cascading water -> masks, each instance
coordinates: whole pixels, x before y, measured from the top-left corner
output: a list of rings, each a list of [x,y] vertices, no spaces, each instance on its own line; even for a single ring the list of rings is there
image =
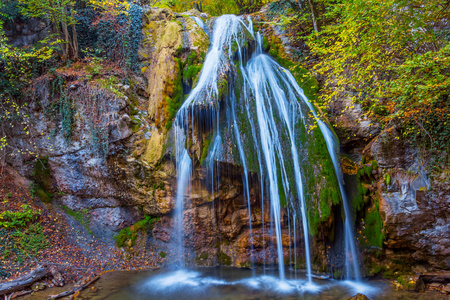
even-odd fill
[[[194,16],[192,16],[192,18],[203,30],[208,36],[208,33],[206,29],[205,24],[201,18]]]
[[[175,251],[176,256],[178,260],[176,264],[178,267],[185,268],[185,258],[184,235],[184,201],[185,195],[187,191],[191,180],[191,176],[192,162],[186,150],[184,150],[178,160],[177,165],[177,190],[175,206],[174,217],[174,243],[172,247]]]
[[[263,155],[269,182],[269,191],[276,232],[278,257],[281,279],[284,275],[284,263],[281,236],[281,219],[280,186],[278,173],[281,173],[282,188],[285,196],[290,191],[290,184],[286,168],[289,162],[285,161],[286,154],[290,156],[294,168],[293,172],[297,196],[300,201],[300,207],[305,243],[305,255],[308,278],[311,282],[311,267],[309,247],[308,229],[303,187],[297,146],[295,142],[294,126],[297,119],[302,117],[301,109],[296,98],[286,94],[279,77],[276,73],[281,68],[270,57],[257,51],[246,67],[251,92],[256,104],[256,120],[259,128],[260,148]],[[290,152],[283,151],[281,136],[283,132],[289,143]],[[250,99],[244,103],[250,105]]]
[[[338,155],[338,149],[336,140],[333,134],[329,129],[322,121],[318,120],[321,129],[324,135],[330,155],[332,159],[336,174],[337,173],[340,190],[343,200],[344,211],[346,218],[344,222],[344,235],[345,243],[346,261],[345,259],[346,267],[346,279],[355,279],[356,281],[360,281],[360,276],[358,259],[355,242],[353,237],[352,218],[347,196],[344,185],[343,176],[339,162]]]
[[[183,210],[184,195],[189,188],[194,163],[186,146],[190,138],[193,144],[199,140],[195,132],[200,127],[209,131],[215,139],[207,159],[212,174],[214,160],[220,160],[222,147],[227,129],[232,128],[233,145],[236,150],[237,162],[242,165],[243,193],[248,206],[251,248],[253,240],[249,177],[250,172],[258,173],[260,180],[261,200],[264,204],[264,196],[269,199],[272,224],[274,228],[280,280],[285,278],[282,234],[282,207],[289,207],[289,212],[294,224],[294,260],[296,264],[296,217],[300,216],[305,247],[305,259],[308,281],[312,283],[312,277],[306,199],[302,167],[306,148],[300,137],[301,128],[311,124],[310,112],[314,116],[313,120],[318,124],[326,143],[337,176],[346,216],[345,227],[345,245],[350,255],[346,256],[347,277],[360,278],[349,209],[336,150],[337,145],[330,130],[317,116],[312,105],[306,97],[290,72],[282,67],[262,51],[262,39],[260,34],[253,32],[251,20],[246,24],[243,19],[232,15],[225,15],[216,19],[211,34],[211,47],[207,55],[197,84],[179,110],[174,123],[177,166],[177,188],[174,235],[180,256],[184,257]],[[228,128],[222,128],[220,113],[224,107],[230,120],[224,122]],[[247,49],[256,49],[247,62],[244,57]],[[227,83],[227,74],[232,74],[238,78]],[[289,242],[291,239],[291,232],[289,228]]]
[[[354,241],[353,222],[347,194],[344,185],[343,174],[340,165],[338,155],[339,151],[338,142],[334,135],[325,123],[318,118],[314,108],[308,99],[304,94],[302,89],[298,85],[292,75],[288,72],[291,84],[295,87],[301,98],[308,106],[313,114],[325,139],[328,151],[333,163],[333,166],[336,174],[343,203],[345,216],[344,227],[345,252],[346,278],[349,279],[355,279],[356,281],[360,281],[359,261],[358,259],[355,240]]]

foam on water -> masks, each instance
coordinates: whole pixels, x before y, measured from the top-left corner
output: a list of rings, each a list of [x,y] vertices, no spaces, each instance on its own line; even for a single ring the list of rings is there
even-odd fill
[[[209,288],[220,286],[233,286],[240,285],[254,290],[271,291],[281,294],[303,294],[307,293],[312,294],[318,293],[321,289],[321,286],[307,280],[291,279],[281,280],[277,277],[273,276],[264,275],[235,280],[227,280],[205,275],[200,272],[189,270],[177,270],[149,278],[141,285],[140,289],[142,292],[163,293],[171,293],[179,291],[194,292],[201,292],[205,291]]]
[[[211,286],[224,285],[228,283],[223,280],[212,277],[203,277],[201,273],[196,271],[188,270],[183,269],[167,273],[153,277],[144,282],[141,288],[144,291],[150,291],[158,293],[167,292],[174,292],[180,290],[191,289],[195,289],[201,292]]]
[[[349,287],[353,294],[359,294],[357,293],[363,294],[367,296],[374,296],[379,290],[378,288],[371,285],[369,285],[360,281],[356,281],[346,280],[342,282],[343,285]]]

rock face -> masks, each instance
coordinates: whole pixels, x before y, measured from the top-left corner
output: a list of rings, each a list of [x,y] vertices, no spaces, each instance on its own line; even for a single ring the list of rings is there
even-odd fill
[[[330,108],[337,135],[340,137],[340,143],[345,152],[350,153],[361,153],[367,143],[380,133],[380,129],[378,124],[365,117],[360,105],[353,102],[350,95],[344,95],[337,97],[332,103]]]
[[[399,134],[394,127],[389,130],[386,130],[368,145],[364,153],[376,159],[383,173],[390,178],[389,183],[385,180],[379,184],[380,202],[380,212],[383,216],[386,238],[384,245],[393,252],[393,256],[404,256],[409,260],[425,262],[435,268],[450,268],[450,191],[448,178],[436,176],[430,179],[427,174],[424,164],[417,152],[399,138]]]
[[[52,33],[50,21],[33,18],[23,20],[16,20],[16,22],[6,22],[4,28],[5,35],[13,46],[18,47],[30,46],[42,40]]]
[[[112,242],[112,236],[120,230],[137,222],[147,215],[160,218],[153,228],[153,241],[170,250],[173,211],[176,191],[176,173],[172,146],[174,133],[170,130],[173,114],[195,84],[209,43],[208,35],[187,15],[178,15],[167,9],[148,8],[145,13],[142,39],[138,53],[143,67],[140,74],[131,76],[128,83],[114,83],[108,88],[88,79],[84,73],[75,75],[67,70],[59,70],[53,75],[47,75],[34,82],[27,110],[34,128],[28,135],[19,126],[14,129],[11,145],[24,150],[7,156],[7,162],[25,177],[35,180],[46,191],[53,194],[55,202],[73,211],[87,211],[93,232]],[[429,268],[450,268],[450,182],[448,177],[430,176],[425,163],[415,149],[403,141],[395,127],[381,131],[377,123],[365,118],[360,107],[352,102],[350,94],[334,101],[330,114],[343,148],[355,161],[364,158],[378,163],[366,177],[374,180],[364,186],[377,202],[384,238],[381,250],[385,259],[424,264]],[[277,264],[276,244],[271,217],[266,208],[270,205],[266,199],[260,202],[259,180],[254,178],[250,187],[250,196],[253,234],[250,234],[248,209],[243,190],[240,167],[230,164],[231,160],[224,159],[221,163],[220,193],[212,195],[204,168],[197,161],[193,173],[192,191],[186,200],[185,218],[185,245],[193,251],[189,261],[203,265],[223,264],[250,268],[250,254],[257,264]],[[6,31],[14,45],[28,45],[41,37],[49,27],[47,23],[31,24]],[[282,211],[282,239],[285,263],[291,263],[295,249],[297,257],[303,257],[302,235],[298,232],[296,241],[289,237],[289,222],[286,212]],[[313,244],[319,267],[325,266],[327,241],[334,239],[336,229],[331,216],[330,223]],[[361,247],[365,257],[373,258],[373,247]],[[53,87],[58,78],[63,82],[59,87],[63,94],[54,91]],[[114,73],[105,71],[97,79],[109,79]],[[198,158],[202,156],[201,146],[196,144],[194,151]],[[361,229],[364,225],[356,219]],[[363,195],[366,204],[368,195]]]
[[[144,37],[139,47],[139,58],[142,64],[149,66],[139,74],[131,74],[126,85],[116,81],[126,75],[123,71],[109,71],[104,66],[98,75],[91,75],[89,69],[80,66],[69,70],[58,70],[54,75],[45,75],[34,82],[30,93],[28,110],[33,126],[28,135],[17,127],[12,134],[11,143],[25,151],[7,156],[7,162],[23,175],[38,182],[41,188],[54,195],[58,203],[74,211],[88,210],[92,227],[104,227],[110,234],[135,223],[145,215],[159,216],[170,213],[173,207],[173,197],[175,174],[174,163],[170,156],[171,146],[171,132],[166,129],[166,119],[167,99],[176,77],[183,78],[180,66],[190,53],[200,56],[206,49],[208,42],[206,34],[189,16],[177,17],[170,10],[158,9],[148,9],[145,14],[143,28]],[[191,34],[188,45],[184,44],[183,36]],[[201,46],[191,50],[199,39],[203,39]],[[186,23],[183,28],[181,20]],[[16,35],[24,36],[23,32]]]
[[[183,96],[194,86],[209,44],[208,36],[189,15],[199,13],[191,10],[188,15],[176,15],[170,9],[148,9],[145,13],[143,24],[143,39],[137,53],[142,66],[141,75],[133,74],[125,85],[110,78],[124,76],[121,72],[102,72],[93,80],[87,80],[88,72],[82,67],[66,70],[57,70],[56,74],[43,76],[33,83],[29,108],[33,130],[28,134],[17,128],[13,134],[12,143],[30,152],[7,156],[8,162],[24,176],[33,180],[39,184],[39,188],[53,194],[54,204],[63,206],[64,210],[82,212],[88,216],[89,226],[94,234],[113,243],[112,237],[120,230],[134,224],[146,215],[161,218],[153,227],[153,240],[161,245],[161,249],[170,248],[172,237],[172,213],[176,189],[176,174],[172,146],[173,133],[170,129],[174,101],[184,101]],[[262,213],[262,205],[268,207],[270,203],[256,203],[256,199],[260,199],[259,180],[251,189],[253,237],[250,233],[248,207],[243,195],[242,168],[221,161],[220,192],[216,196],[210,193],[208,177],[200,162],[201,151],[199,147],[194,154],[197,158],[193,179],[192,190],[186,201],[185,219],[186,245],[192,252],[191,262],[203,265],[213,265],[220,264],[249,267],[251,252],[256,258],[256,263],[277,263],[273,225],[268,211]],[[288,221],[283,224],[283,245],[286,250],[285,261],[289,260],[289,247],[293,248],[293,241],[288,234]],[[266,256],[261,252],[268,249]],[[109,82],[106,86],[98,83]]]
[[[225,176],[231,174],[221,171],[220,193],[216,195],[211,195],[207,188],[207,181],[205,177],[205,172],[200,170],[193,182],[192,189],[189,199],[186,199],[184,220],[185,228],[185,240],[186,248],[193,250],[192,257],[187,257],[187,262],[210,266],[218,264],[231,265],[241,267],[251,267],[251,257],[253,253],[254,264],[274,264],[278,262],[273,224],[267,209],[262,214],[262,204],[267,208],[270,204],[267,200],[262,203],[258,203],[261,198],[260,191],[254,187],[250,190],[252,225],[252,234],[249,228],[249,212],[240,175],[243,172],[234,166],[235,170],[230,166],[233,176]],[[155,226],[153,233],[155,239],[167,243],[170,254],[172,220],[170,216],[164,216]],[[284,256],[286,263],[293,263],[294,242],[293,237],[289,240],[288,223],[286,218],[282,225],[282,240],[283,246],[286,250]],[[302,250],[299,246],[297,255],[302,256]],[[281,214],[287,215],[284,209]],[[291,253],[288,251],[291,246]],[[297,236],[300,241],[301,236]]]

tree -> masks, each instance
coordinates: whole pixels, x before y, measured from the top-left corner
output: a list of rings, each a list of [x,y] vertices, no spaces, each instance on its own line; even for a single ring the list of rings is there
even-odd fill
[[[450,109],[449,99],[450,95],[450,30],[448,26],[450,19],[450,2],[445,0],[342,0],[336,3],[329,1],[327,16],[330,21],[321,30],[310,35],[307,42],[316,59],[315,71],[326,78],[322,95],[322,101],[325,106],[344,93],[351,94],[355,103],[360,103],[370,117],[377,119],[383,126],[392,122],[401,123],[404,136],[440,153],[434,156],[442,156],[450,151],[450,131],[448,126]],[[422,137],[420,141],[416,137]]]
[[[269,1],[259,0],[234,0],[234,1],[239,9],[240,12],[243,13],[249,13],[253,12],[257,10],[261,7],[266,3]]]
[[[76,22],[75,17],[76,11],[74,10],[75,0],[19,0],[20,3],[25,4],[22,8],[22,12],[25,16],[44,19],[50,19],[63,42],[61,49],[63,54],[63,59],[66,60],[70,58],[76,60],[78,59],[78,46],[76,30],[75,26]],[[71,27],[72,35],[69,32],[69,26]]]

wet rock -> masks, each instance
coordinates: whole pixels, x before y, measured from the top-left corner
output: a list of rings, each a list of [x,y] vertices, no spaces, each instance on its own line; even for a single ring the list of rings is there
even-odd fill
[[[443,285],[435,282],[434,282],[432,283],[427,286],[429,290],[433,291],[437,291],[441,290],[442,286]]]

